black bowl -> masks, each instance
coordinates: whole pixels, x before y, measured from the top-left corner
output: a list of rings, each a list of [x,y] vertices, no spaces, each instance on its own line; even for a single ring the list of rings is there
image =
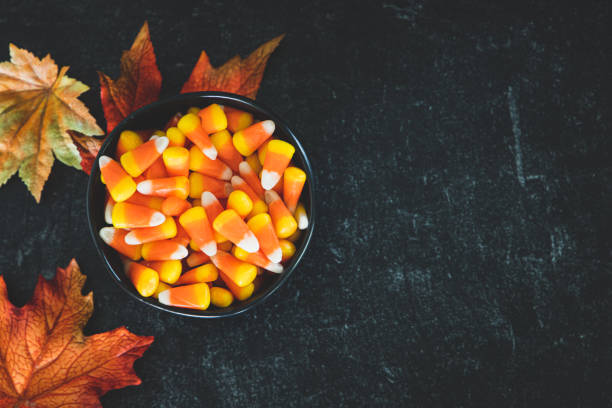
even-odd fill
[[[235,301],[229,308],[217,309],[212,306],[210,310],[202,311],[172,307],[161,304],[154,298],[145,298],[139,295],[125,275],[119,254],[103,242],[99,236],[99,230],[106,225],[104,218],[105,196],[105,187],[100,180],[100,174],[96,159],[90,175],[87,192],[87,215],[92,239],[112,279],[129,295],[150,306],[161,310],[179,315],[201,318],[218,318],[232,316],[242,313],[261,303],[285,283],[296,268],[306,251],[312,237],[315,219],[314,196],[314,176],[312,168],[304,149],[290,128],[276,114],[252,100],[238,95],[219,92],[199,92],[179,95],[152,103],[139,109],[128,116],[109,134],[97,155],[109,155],[113,158],[119,134],[125,130],[139,130],[163,128],[169,119],[177,112],[184,112],[191,106],[204,107],[213,103],[232,107],[252,113],[259,120],[272,119],[276,125],[274,137],[288,141],[295,146],[296,150],[293,161],[307,173],[307,180],[301,199],[307,209],[309,217],[309,226],[301,235],[296,243],[296,253],[280,275],[269,276],[261,290],[245,301]]]

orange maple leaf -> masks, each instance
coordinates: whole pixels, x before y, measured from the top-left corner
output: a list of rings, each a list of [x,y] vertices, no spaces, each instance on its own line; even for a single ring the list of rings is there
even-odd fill
[[[253,99],[255,98],[260,85],[267,62],[271,54],[277,47],[284,36],[283,34],[263,44],[254,51],[245,59],[237,55],[218,68],[212,67],[208,55],[203,50],[190,76],[187,81],[183,86],[181,93],[201,91],[221,91],[239,94]]]
[[[135,110],[158,99],[162,81],[162,77],[156,63],[156,59],[147,22],[145,22],[129,50],[123,52],[121,59],[121,72],[118,80],[113,80],[103,73],[99,72],[101,91],[101,100],[107,124],[107,133],[111,132],[117,124]]]
[[[77,97],[89,89],[86,85],[65,75],[68,67],[59,69],[49,54],[41,60],[29,52],[10,43],[9,49],[12,61],[0,63],[0,187],[18,170],[20,177],[38,202],[54,161],[54,156],[65,164],[81,169],[79,152],[67,132],[70,128],[86,135],[99,135],[103,133],[85,105]]]
[[[137,336],[123,327],[104,333],[84,337],[82,330],[93,312],[93,298],[91,293],[83,296],[81,291],[86,278],[81,272],[74,258],[66,269],[58,268],[55,278],[48,281],[40,276],[31,301],[22,308],[15,307],[8,299],[4,279],[0,275],[0,407],[62,407],[67,406],[90,407],[102,407],[98,398],[109,390],[140,384],[140,380],[133,371],[132,364],[140,357],[153,341],[152,337]]]

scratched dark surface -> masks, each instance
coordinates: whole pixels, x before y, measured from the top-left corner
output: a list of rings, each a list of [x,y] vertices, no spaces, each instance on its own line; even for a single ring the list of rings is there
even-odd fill
[[[201,50],[206,49],[216,65],[237,53],[246,54],[262,42],[286,31],[286,38],[270,60],[258,99],[280,114],[300,135],[318,176],[318,226],[311,249],[288,284],[263,305],[243,316],[221,321],[197,321],[165,315],[128,298],[108,277],[89,238],[85,217],[86,175],[56,162],[38,206],[16,176],[0,190],[0,265],[13,301],[21,305],[30,297],[38,272],[48,277],[75,256],[88,277],[87,288],[94,290],[95,311],[86,332],[95,333],[124,325],[138,334],[155,335],[156,341],[135,366],[144,384],[110,392],[101,399],[105,407],[430,406],[610,406],[612,402],[612,310],[611,225],[612,181],[610,3],[580,3],[572,9],[557,3],[510,7],[480,2],[328,2],[194,2],[186,4],[54,2],[39,3],[4,1],[0,15],[1,60],[8,59],[8,41],[42,55],[49,52],[60,65],[71,65],[69,73],[93,87],[83,98],[103,126],[96,70],[117,76],[121,50],[128,48],[144,20],[148,20],[164,80],[162,95],[177,93]]]

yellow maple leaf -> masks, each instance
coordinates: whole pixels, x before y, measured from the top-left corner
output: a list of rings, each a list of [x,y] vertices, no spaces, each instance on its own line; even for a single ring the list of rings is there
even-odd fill
[[[89,136],[104,134],[87,108],[77,97],[90,88],[84,84],[65,75],[69,67],[62,67],[60,71],[52,58],[48,55],[41,60],[28,51],[9,44],[11,62],[0,62],[0,187],[18,170],[20,177],[38,202],[54,161],[53,153],[63,163],[81,170],[79,153],[67,131],[73,130]]]

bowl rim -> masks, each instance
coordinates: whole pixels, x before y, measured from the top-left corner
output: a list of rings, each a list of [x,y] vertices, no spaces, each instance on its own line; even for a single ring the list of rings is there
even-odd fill
[[[100,148],[93,165],[89,176],[86,194],[86,211],[90,234],[97,252],[102,259],[107,271],[118,286],[132,297],[145,304],[156,309],[180,316],[209,319],[237,316],[264,302],[287,281],[299,264],[310,245],[314,230],[315,222],[315,174],[307,154],[296,135],[284,121],[267,107],[260,103],[240,95],[224,92],[205,91],[180,94],[158,100],[142,107],[131,113],[116,126],[108,135]],[[227,310],[223,309],[200,311],[163,305],[152,298],[144,298],[129,288],[126,282],[122,281],[102,249],[103,243],[94,229],[93,214],[93,207],[96,203],[92,202],[94,183],[101,183],[97,163],[100,155],[104,153],[124,129],[137,117],[164,105],[176,103],[192,103],[196,105],[208,103],[217,103],[233,107],[238,103],[237,109],[247,110],[251,113],[274,121],[277,129],[282,129],[282,133],[291,140],[304,163],[304,170],[308,176],[309,208],[309,226],[305,231],[301,246],[297,248],[290,268],[286,268],[283,272],[267,289],[238,307]],[[169,119],[177,112],[169,112]]]

